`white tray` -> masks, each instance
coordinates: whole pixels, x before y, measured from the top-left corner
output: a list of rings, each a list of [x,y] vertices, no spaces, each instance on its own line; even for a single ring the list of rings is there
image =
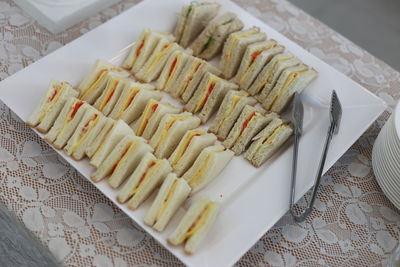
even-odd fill
[[[193,266],[227,266],[233,264],[267,231],[288,211],[292,149],[287,147],[282,153],[258,169],[254,168],[241,157],[236,157],[218,178],[201,193],[222,201],[221,214],[205,240],[193,256],[184,255],[182,247],[174,247],[166,244],[166,237],[173,230],[182,214],[182,208],[162,234],[156,232],[143,224],[143,217],[149,205],[149,201],[133,212],[124,205],[115,202],[116,192],[103,181],[94,185],[143,228],[184,263]],[[160,30],[172,31],[183,3],[187,5],[190,1],[172,0],[166,1],[146,0],[111,20],[8,78],[0,83],[0,99],[14,111],[25,122],[45,92],[50,79],[66,80],[76,86],[88,71],[97,58],[102,58],[115,62],[121,60],[127,49],[145,27]],[[343,106],[343,115],[339,134],[333,139],[325,167],[325,172],[332,166],[384,110],[386,105],[383,101],[350,79],[329,66],[233,3],[227,0],[217,0],[222,4],[221,13],[229,10],[238,14],[247,27],[257,25],[272,38],[277,40],[306,63],[319,71],[319,78],[303,92],[303,98],[305,105],[305,130],[301,141],[296,200],[300,198],[313,184],[329,121],[328,108],[332,89],[336,90]],[[57,151],[88,180],[93,170],[86,160],[78,162]]]

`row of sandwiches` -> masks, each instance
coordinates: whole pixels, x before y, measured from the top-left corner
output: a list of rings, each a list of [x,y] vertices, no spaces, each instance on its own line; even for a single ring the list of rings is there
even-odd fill
[[[160,137],[176,136],[176,145],[170,146],[171,152],[168,159],[156,157],[157,146],[151,145],[152,137],[149,142],[142,137],[136,135],[133,129],[122,120],[114,120],[105,116],[99,111],[84,101],[77,98],[78,92],[67,83],[52,81],[40,104],[26,123],[46,134],[44,138],[58,149],[63,149],[69,155],[78,161],[86,155],[90,160],[90,164],[97,168],[91,177],[93,181],[97,182],[107,177],[109,185],[116,189],[121,188],[116,199],[121,203],[127,202],[129,208],[134,210],[155,191],[160,188],[154,201],[145,217],[145,223],[159,231],[163,231],[172,217],[186,199],[206,186],[223,170],[233,157],[234,153],[221,145],[215,144],[217,137],[199,128],[199,119],[187,112],[166,114],[162,118],[153,136],[158,136],[153,140],[161,140],[165,143]],[[198,197],[193,202],[176,229],[168,238],[168,242],[175,245],[185,242],[185,252],[192,254],[200,242],[205,236],[218,214],[219,204],[211,201],[204,197]],[[154,107],[154,104],[164,104],[152,98],[145,107]],[[190,118],[195,118],[195,123],[181,123]],[[144,121],[144,112],[140,121]],[[189,129],[183,132],[181,128]]]

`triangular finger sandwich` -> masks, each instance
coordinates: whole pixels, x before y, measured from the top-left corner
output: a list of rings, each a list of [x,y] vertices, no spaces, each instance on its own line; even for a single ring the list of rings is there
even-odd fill
[[[172,245],[177,245],[181,244],[185,242],[184,249],[185,253],[189,254],[193,254],[196,250],[199,245],[204,239],[214,223],[216,219],[220,209],[220,204],[217,202],[212,202],[206,196],[201,196],[195,199],[185,214],[172,234],[168,237],[167,241]]]
[[[66,101],[61,111],[57,117],[53,125],[47,133],[44,138],[47,142],[52,143],[55,141],[62,128],[63,128],[69,123],[74,123],[76,128],[83,115],[87,106],[84,101],[81,100],[74,97],[69,97]]]
[[[39,105],[37,106],[32,114],[26,123],[31,127],[37,127],[38,131],[43,132],[47,132],[54,123],[64,106],[67,101],[70,97],[78,97],[78,92],[72,88],[70,84],[63,82],[52,80],[49,85],[47,90],[45,94],[42,98]]]
[[[204,129],[194,129],[186,132],[176,148],[169,158],[169,162],[177,175],[180,176],[189,169],[189,167],[193,165],[194,162],[202,150],[206,147],[213,145],[217,139],[215,135],[207,133]]]
[[[73,152],[77,150],[77,149],[81,144],[81,143],[87,139],[91,131],[96,125],[99,121],[102,116],[103,116],[101,112],[90,106],[90,107],[86,109],[85,113],[82,118],[74,132],[68,141],[64,149],[67,155],[71,156]],[[78,159],[73,158],[76,160]]]
[[[215,17],[221,5],[217,3],[207,2],[192,2],[191,4],[182,8],[174,33],[177,42],[182,46],[186,48],[203,30],[206,26],[209,21]]]
[[[169,39],[163,38],[159,42],[150,57],[142,67],[136,74],[135,77],[139,80],[146,83],[156,80],[159,76],[168,58],[174,51],[179,50],[184,50],[178,44],[170,41]]]
[[[266,39],[266,35],[260,32],[260,29],[257,27],[252,27],[252,28],[230,34],[227,40],[224,45],[223,49],[222,56],[219,67],[223,72],[224,78],[229,79],[235,76],[238,70],[240,63],[241,62],[247,46],[253,43],[263,41]]]
[[[269,40],[252,43],[253,44],[248,45],[245,51],[241,62],[238,70],[234,78],[232,78],[233,82],[235,82],[239,84],[240,80],[248,69],[264,51],[270,50],[275,47],[277,46],[277,42],[273,39],[269,39]]]
[[[75,131],[78,125],[87,109],[93,108],[85,102],[75,102],[73,109],[69,109],[58,118],[54,126],[55,129],[54,132],[50,131],[48,140],[53,138],[56,133],[56,137],[53,142],[53,146],[58,149],[62,149],[66,144]]]
[[[165,179],[158,192],[156,197],[153,202],[150,208],[146,214],[144,220],[145,224],[149,225],[157,231],[162,232],[172,217],[190,194],[191,188],[184,179],[180,178],[178,179],[175,173],[170,173]]]
[[[215,144],[217,145],[210,146],[203,149],[197,158],[194,163],[189,169],[181,178],[185,179],[192,188],[191,194],[193,194],[204,188],[206,186],[215,178],[216,178],[232,159],[234,155],[234,152],[226,148],[220,144]]]
[[[254,106],[257,102],[254,98],[250,97],[248,93],[244,91],[230,90],[225,96],[220,106],[218,111],[209,128],[209,131],[217,135],[220,140],[225,140],[229,133],[232,128],[242,112],[243,108],[247,105]]]
[[[139,118],[145,107],[148,101],[151,99],[161,100],[162,94],[154,89],[154,86],[147,84],[136,83],[132,83],[124,89],[109,116],[114,119],[122,119],[130,124],[134,121]]]
[[[264,51],[259,55],[258,55],[249,67],[244,73],[238,80],[239,87],[247,91],[249,91],[249,89],[257,77],[264,67],[274,56],[279,54],[283,52],[284,51],[284,47],[280,45],[278,45],[273,48]],[[254,94],[252,91],[249,93]]]
[[[104,124],[98,126],[100,127],[99,131],[91,141],[92,142],[87,143],[85,150],[85,155],[89,158],[91,159],[100,146],[103,142],[108,134],[114,126],[116,122],[116,121],[110,118],[105,118]],[[96,127],[94,128],[97,128],[97,124]]]
[[[127,181],[123,186],[117,196],[118,202],[123,203],[128,202],[128,208],[133,210],[137,209],[140,204],[162,183],[166,176],[170,173],[172,169],[166,159],[158,159],[151,153],[147,153],[142,159],[137,167],[127,180]]]
[[[174,50],[170,55],[166,63],[163,68],[159,77],[156,84],[156,88],[159,90],[164,90],[164,89],[174,85],[173,83],[179,75],[186,62],[190,56],[191,52],[191,50]]]
[[[174,41],[174,37],[170,34],[165,32],[161,32],[148,29],[144,29],[139,37],[135,42],[130,51],[127,57],[123,63],[122,67],[129,70],[133,73],[137,73],[149,58],[153,52],[159,41],[163,38],[169,39],[171,42]]]
[[[286,52],[284,53],[280,53],[274,56],[267,65],[265,65],[253,83],[247,91],[252,95],[257,95],[255,99],[261,100],[264,96],[268,95],[269,91],[273,88],[270,86],[276,83],[276,81],[284,69],[293,66],[297,65],[302,62],[290,52]]]
[[[278,118],[276,118],[267,125],[260,133],[253,138],[253,142],[243,156],[252,163],[255,167],[259,167],[273,155],[289,138],[292,134],[293,130],[289,124],[285,122]]]
[[[185,109],[190,112],[195,113],[200,112],[199,117],[203,123],[207,121],[210,116],[217,110],[223,99],[225,95],[228,90],[237,89],[237,85],[220,78],[209,72],[206,72],[203,77],[193,96],[185,106]]]
[[[107,117],[115,105],[123,90],[126,85],[127,81],[126,79],[119,76],[116,76],[112,75],[108,81],[106,86],[99,98],[96,100],[93,106],[100,111]]]
[[[113,166],[113,170],[111,174],[108,179],[110,186],[114,188],[118,188],[125,180],[135,169],[139,163],[146,153],[152,153],[153,149],[151,146],[144,142],[142,138],[136,137],[131,142],[124,152],[120,157],[116,164]]]
[[[247,145],[248,145],[253,137],[270,122],[273,118],[277,117],[277,114],[271,113],[264,116],[264,111],[252,106],[246,105],[241,114],[231,130],[227,138],[223,143],[224,146],[233,150],[236,155],[240,155],[245,150]]]
[[[129,73],[125,71],[125,70],[114,65],[104,60],[100,59],[98,59],[92,67],[89,72],[86,76],[82,81],[78,87],[79,92],[81,97],[89,88],[93,87],[101,81],[106,74],[106,73],[111,72],[118,73],[122,75],[123,76],[128,77]]]
[[[211,21],[207,26],[195,40],[191,45],[190,48],[193,49],[193,54],[198,57],[202,58],[206,60],[210,60],[214,57],[221,52],[223,45],[230,34],[234,32],[239,31],[244,27],[243,22],[239,19],[238,19],[236,14],[229,12],[227,12]]]
[[[125,122],[121,120],[118,120],[113,126],[111,130],[108,132],[104,138],[103,142],[102,142],[93,156],[90,161],[90,164],[98,168],[103,161],[111,152],[122,138],[127,135],[130,134],[134,134],[132,129]]]
[[[81,160],[85,155],[86,151],[97,138],[101,138],[100,134],[102,130],[106,125],[108,120],[108,118],[103,115],[100,115],[99,118],[93,126],[88,130],[86,135],[81,140],[79,145],[75,147],[75,148],[72,154],[72,158],[76,160]]]
[[[277,113],[281,113],[291,100],[295,93],[296,92],[300,92],[312,82],[317,76],[317,72],[313,69],[308,68],[305,64],[301,64],[296,66],[288,68],[284,70],[273,88],[266,99],[262,103],[263,107],[267,109]]]
[[[125,136],[119,141],[115,147],[111,152],[100,165],[98,169],[93,173],[91,177],[92,181],[97,182],[110,175],[117,167],[118,162],[129,152],[129,149],[134,149],[137,143],[147,143],[144,139],[131,134]],[[151,151],[151,149],[148,150]]]
[[[168,158],[173,152],[186,131],[196,128],[200,125],[200,119],[191,113],[187,112],[176,114],[167,114],[162,118],[158,127],[156,131],[150,140],[149,144],[153,147],[155,151],[155,155],[160,158]]]
[[[173,105],[166,103],[161,102],[154,99],[150,99],[147,104],[142,114],[138,120],[133,124],[133,128],[137,136],[141,136],[146,139],[150,139],[153,135],[157,128],[162,118],[166,114],[175,114],[181,112],[181,109]]]

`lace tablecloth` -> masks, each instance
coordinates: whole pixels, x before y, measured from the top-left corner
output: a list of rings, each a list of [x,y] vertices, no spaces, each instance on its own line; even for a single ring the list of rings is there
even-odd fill
[[[371,166],[371,152],[373,143],[380,129],[392,111],[400,95],[400,74],[310,16],[285,1],[277,0],[258,0],[254,1],[236,0],[238,4],[314,54],[350,77],[386,101],[390,105],[387,110],[329,171],[323,178],[313,215],[305,223],[295,223],[289,215],[285,216],[248,251],[236,265],[241,266],[269,265],[286,266],[318,266],[322,265],[343,266],[382,265],[395,247],[400,233],[400,213],[383,194],[376,181]],[[17,216],[50,250],[60,261],[69,266],[129,266],[182,265],[178,260],[135,224],[62,159],[1,102],[0,107],[0,198]],[[41,27],[9,0],[2,0],[0,6],[0,80],[5,78],[97,26],[135,4],[138,0],[126,0],[107,9],[63,33],[53,35]]]

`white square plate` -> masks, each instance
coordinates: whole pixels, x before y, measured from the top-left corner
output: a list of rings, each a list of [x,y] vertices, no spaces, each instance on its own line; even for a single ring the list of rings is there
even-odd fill
[[[166,238],[176,225],[183,212],[182,208],[165,231],[161,234],[144,225],[142,220],[149,204],[149,200],[136,211],[131,211],[124,205],[118,204],[115,200],[116,192],[103,181],[94,185],[143,228],[184,263],[193,266],[227,266],[233,264],[267,231],[287,212],[289,198],[292,148],[288,146],[261,168],[254,168],[241,157],[236,157],[218,178],[201,193],[222,201],[222,209],[219,217],[211,231],[196,253],[190,256],[184,254],[182,247],[172,247],[166,243]],[[77,85],[98,57],[115,62],[120,61],[129,46],[139,35],[144,28],[172,31],[182,6],[191,0],[171,0],[167,1],[145,0],[127,11],[24,69],[0,83],[0,99],[14,111],[25,122],[44,93],[51,78],[64,81]],[[237,13],[247,27],[254,25],[259,26],[270,38],[274,38],[306,63],[318,70],[319,76],[315,82],[304,91],[305,118],[304,133],[301,141],[296,200],[300,198],[313,184],[329,121],[328,110],[332,88],[336,90],[343,106],[343,115],[339,134],[334,137],[326,162],[325,171],[332,166],[384,110],[386,106],[383,101],[350,79],[306,51],[302,48],[228,0],[218,0],[222,5],[220,12],[231,11]],[[66,156],[62,151],[57,151],[88,180],[93,170],[86,160],[78,162]]]

